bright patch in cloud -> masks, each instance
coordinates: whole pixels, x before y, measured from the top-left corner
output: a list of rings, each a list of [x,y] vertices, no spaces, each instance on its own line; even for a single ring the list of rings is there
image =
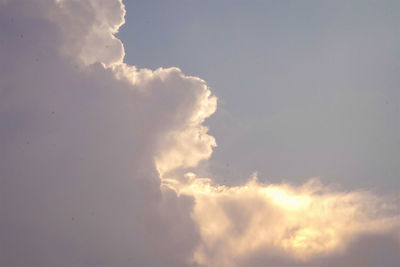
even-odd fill
[[[389,206],[381,199],[366,192],[338,192],[322,186],[317,180],[311,180],[303,186],[296,187],[285,184],[273,185],[265,185],[258,182],[256,176],[243,186],[228,187],[221,185],[213,185],[211,180],[195,178],[193,174],[188,174],[186,183],[179,186],[173,183],[171,187],[178,188],[179,193],[193,196],[195,200],[195,205],[192,217],[199,227],[203,243],[198,248],[195,255],[197,260],[207,266],[235,266],[235,261],[255,251],[262,250],[268,253],[272,250],[301,261],[305,261],[331,253],[345,250],[350,241],[364,234],[375,234],[398,229],[400,220],[396,206]]]

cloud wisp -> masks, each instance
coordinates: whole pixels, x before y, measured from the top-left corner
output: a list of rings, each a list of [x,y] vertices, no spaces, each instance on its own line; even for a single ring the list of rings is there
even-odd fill
[[[395,201],[365,192],[343,192],[332,190],[313,180],[302,186],[292,186],[287,184],[267,185],[258,182],[256,176],[244,185],[232,187],[214,184],[210,178],[197,178],[193,172],[199,163],[210,158],[216,142],[202,122],[216,111],[217,99],[202,79],[184,75],[179,68],[138,69],[123,62],[125,52],[122,42],[114,36],[124,22],[125,9],[121,0],[2,0],[0,4],[0,148],[0,266],[79,266],[269,266],[399,266],[399,205]]]

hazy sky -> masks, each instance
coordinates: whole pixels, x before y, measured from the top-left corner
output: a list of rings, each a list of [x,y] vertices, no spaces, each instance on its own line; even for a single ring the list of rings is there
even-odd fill
[[[281,267],[400,267],[399,126],[399,63],[398,4],[394,2],[250,1],[127,1],[125,7],[121,0],[0,0],[0,267]]]
[[[218,145],[210,162],[212,172],[219,180],[234,184],[246,178],[254,171],[258,171],[260,179],[278,182],[283,179],[293,182],[303,182],[311,177],[319,177],[327,183],[335,183],[345,187],[395,191],[400,189],[400,19],[400,3],[396,1],[252,1],[222,0],[218,1],[156,0],[136,1],[126,0],[127,11],[126,22],[118,35],[125,44],[127,62],[142,67],[154,68],[170,66],[180,67],[185,74],[195,75],[205,79],[219,99],[219,107],[216,114],[207,121],[212,135],[216,137]]]

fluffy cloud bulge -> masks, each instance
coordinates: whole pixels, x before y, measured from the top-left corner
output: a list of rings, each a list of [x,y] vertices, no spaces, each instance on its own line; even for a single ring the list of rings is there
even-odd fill
[[[318,266],[322,267],[345,266],[377,266],[394,267],[400,265],[400,221],[398,200],[362,191],[346,192],[330,188],[313,179],[301,186],[259,183],[255,174],[246,184],[231,187],[215,184],[211,178],[200,178],[195,175],[198,164],[210,157],[216,142],[202,122],[216,111],[217,99],[202,79],[185,75],[177,68],[151,70],[138,68],[125,64],[123,43],[114,36],[124,22],[125,9],[121,0],[0,0],[0,267],[26,267],[75,266],[79,267],[176,266]]]

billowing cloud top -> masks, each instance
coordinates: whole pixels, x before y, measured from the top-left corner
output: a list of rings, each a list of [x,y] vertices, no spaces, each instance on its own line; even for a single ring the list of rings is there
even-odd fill
[[[0,0],[0,191],[0,266],[32,266],[260,266],[396,266],[400,265],[398,204],[394,201],[365,192],[339,192],[323,186],[313,180],[299,188],[288,184],[268,185],[259,183],[255,177],[244,185],[233,187],[214,184],[210,178],[197,178],[193,172],[201,161],[209,159],[216,142],[202,122],[216,111],[217,100],[202,79],[185,75],[177,68],[151,70],[135,68],[124,63],[124,49],[121,41],[113,36],[124,22],[125,8],[120,0]]]

